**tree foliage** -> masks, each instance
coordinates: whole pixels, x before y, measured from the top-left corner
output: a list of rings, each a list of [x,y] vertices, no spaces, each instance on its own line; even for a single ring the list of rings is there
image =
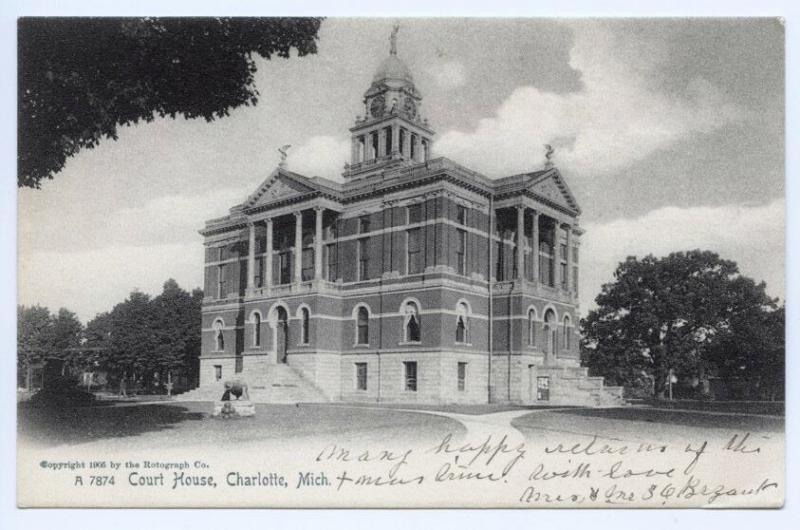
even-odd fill
[[[777,323],[783,316],[776,309],[776,302],[766,294],[764,285],[740,275],[735,262],[723,259],[713,252],[695,250],[673,253],[661,259],[648,255],[641,260],[631,256],[616,269],[613,282],[604,285],[596,300],[598,307],[590,312],[582,323],[584,334],[584,359],[593,372],[618,385],[633,386],[641,384],[643,379],[652,381],[657,395],[663,395],[670,369],[680,378],[704,378],[741,365],[745,358],[751,364],[770,364],[774,357],[784,355],[777,341]]]
[[[55,18],[21,18],[18,24],[18,186],[36,188],[63,168],[67,159],[82,149],[96,146],[102,138],[117,139],[117,126],[181,114],[188,118],[202,117],[208,121],[228,115],[232,108],[256,103],[259,95],[254,83],[256,64],[252,55],[288,57],[294,48],[300,56],[316,52],[316,41],[321,19],[317,18]]]
[[[196,370],[200,349],[202,291],[196,288],[191,294],[180,288],[176,281],[171,279],[164,283],[162,294],[154,298],[134,290],[125,301],[115,306],[111,312],[100,314],[87,325],[85,334],[87,347],[100,352],[96,360],[105,369],[118,376],[129,377],[135,375],[147,383],[154,377],[164,380],[168,373],[190,375]]]

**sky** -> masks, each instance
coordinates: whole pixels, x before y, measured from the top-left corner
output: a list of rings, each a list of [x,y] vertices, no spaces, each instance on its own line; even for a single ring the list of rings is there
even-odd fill
[[[567,20],[519,19],[402,19],[397,52],[411,70],[423,98],[422,111],[435,131],[434,156],[445,156],[493,178],[542,168],[546,143],[556,146],[555,163],[582,206],[581,307],[585,315],[604,282],[612,281],[614,268],[626,257],[702,248],[738,262],[742,273],[766,282],[769,295],[784,298],[784,119],[783,26],[774,19]],[[257,85],[261,96],[258,106],[235,109],[227,119],[214,121],[167,119],[121,128],[118,141],[107,140],[69,160],[64,170],[37,190],[19,191],[19,303],[72,309],[85,322],[125,299],[133,288],[156,295],[169,277],[188,289],[203,286],[203,244],[198,232],[206,219],[222,215],[256,189],[279,162],[278,147],[291,143],[287,167],[294,171],[338,180],[349,155],[349,128],[363,111],[362,98],[377,65],[387,54],[392,20],[334,19],[322,23],[318,55],[258,61]]]

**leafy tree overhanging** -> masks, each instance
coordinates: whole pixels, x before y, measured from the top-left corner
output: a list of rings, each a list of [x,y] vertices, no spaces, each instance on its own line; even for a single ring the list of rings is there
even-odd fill
[[[18,25],[18,186],[36,188],[63,168],[67,159],[85,148],[93,148],[104,138],[116,139],[119,126],[169,116],[201,117],[208,120],[227,116],[230,110],[240,106],[256,104],[259,95],[254,83],[256,68],[254,53],[268,59],[274,56],[288,58],[293,48],[301,56],[315,53],[321,18],[21,18]]]

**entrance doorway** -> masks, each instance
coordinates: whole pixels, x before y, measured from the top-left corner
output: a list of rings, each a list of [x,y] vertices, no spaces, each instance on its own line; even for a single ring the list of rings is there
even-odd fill
[[[550,380],[549,376],[541,376],[537,378],[537,401],[549,401],[550,392]]]

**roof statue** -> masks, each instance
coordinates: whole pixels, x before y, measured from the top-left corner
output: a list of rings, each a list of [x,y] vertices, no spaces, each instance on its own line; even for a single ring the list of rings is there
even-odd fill
[[[288,144],[284,145],[280,148],[278,150],[281,156],[281,160],[279,164],[279,167],[285,167],[286,165],[286,160],[288,155],[287,153],[289,148],[291,148],[291,144]]]
[[[545,150],[545,156],[546,160],[545,164],[545,168],[548,169],[552,168],[554,165],[552,159],[555,151],[551,144],[544,144]]]

